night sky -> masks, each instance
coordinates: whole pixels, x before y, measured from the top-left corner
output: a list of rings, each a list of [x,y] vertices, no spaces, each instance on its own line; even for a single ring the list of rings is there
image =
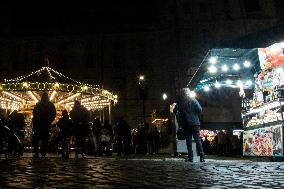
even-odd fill
[[[107,0],[107,1],[88,3],[79,3],[75,4],[69,3],[63,6],[61,4],[57,6],[53,4],[33,4],[29,5],[25,4],[17,4],[1,5],[3,14],[9,17],[9,21],[12,27],[12,30],[15,35],[20,34],[34,35],[39,33],[44,34],[53,33],[51,34],[88,33],[110,30],[114,28],[117,30],[123,29],[127,26],[131,26],[149,24],[154,24],[158,21],[157,7],[155,1],[144,2],[120,1],[115,2]]]

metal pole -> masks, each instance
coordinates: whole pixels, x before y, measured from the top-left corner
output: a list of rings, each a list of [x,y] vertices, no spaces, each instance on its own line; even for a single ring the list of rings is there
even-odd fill
[[[109,123],[112,124],[112,120],[111,111],[111,104],[109,104],[109,113],[108,111],[109,115]]]
[[[142,91],[142,101],[143,115],[143,119],[144,127],[146,125],[145,114],[145,99],[144,88]]]

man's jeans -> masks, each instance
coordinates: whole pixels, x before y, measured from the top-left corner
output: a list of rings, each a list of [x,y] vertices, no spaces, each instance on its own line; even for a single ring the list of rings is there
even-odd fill
[[[204,157],[204,153],[203,148],[201,143],[200,134],[200,126],[198,125],[193,126],[191,125],[192,126],[188,126],[183,130],[185,130],[186,140],[187,148],[188,152],[188,156],[189,158],[193,158],[192,143],[192,135],[196,144],[197,149],[200,156],[200,157]]]

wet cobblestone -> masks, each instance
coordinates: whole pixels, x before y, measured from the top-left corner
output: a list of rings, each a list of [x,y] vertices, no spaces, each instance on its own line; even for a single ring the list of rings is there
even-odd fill
[[[0,187],[3,188],[284,188],[284,171],[283,162],[254,162],[232,161],[208,161],[204,163],[192,163],[180,161],[129,160],[110,158],[102,158],[72,159],[66,160],[55,158],[34,159],[29,157],[19,159],[0,159]]]

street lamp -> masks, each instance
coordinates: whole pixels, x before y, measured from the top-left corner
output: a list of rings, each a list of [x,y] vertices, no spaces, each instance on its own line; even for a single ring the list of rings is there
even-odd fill
[[[142,75],[142,74],[138,76],[138,78],[140,89],[140,96],[142,99],[142,104],[143,118],[143,122],[144,126],[146,126],[145,111],[145,75]]]
[[[164,101],[165,100],[168,98],[168,97],[166,93],[163,93],[162,97]]]

